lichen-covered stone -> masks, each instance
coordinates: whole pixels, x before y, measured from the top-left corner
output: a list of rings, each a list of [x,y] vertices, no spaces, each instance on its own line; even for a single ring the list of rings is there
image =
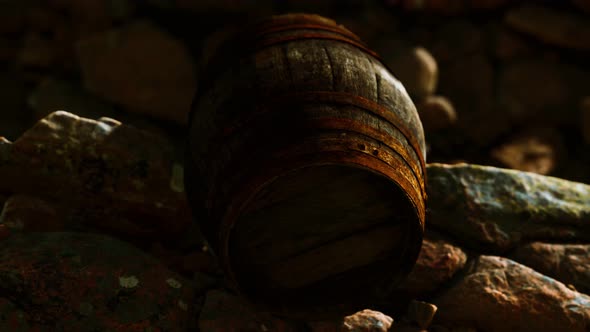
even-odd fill
[[[91,331],[185,331],[190,327],[196,327],[194,289],[191,282],[167,269],[161,263],[132,246],[105,236],[82,233],[41,233],[15,234],[2,241],[0,248],[0,326],[11,326],[5,331],[16,331],[21,328],[25,331],[62,331],[66,332]],[[173,288],[169,282],[170,278],[176,280]]]
[[[438,306],[438,312],[434,321],[447,326],[472,326],[481,331],[497,332],[510,331],[518,332],[522,331],[551,332],[557,331],[584,332],[590,330],[590,297],[571,290],[562,283],[538,273],[531,269],[505,258],[493,256],[481,256],[476,260],[473,268],[464,278],[432,302]]]
[[[427,171],[428,176],[429,212],[427,223],[431,228],[440,229],[458,239],[461,243],[477,249],[488,250],[499,253],[506,251],[525,240],[550,239],[559,241],[572,240],[590,240],[590,186],[561,179],[529,173],[492,167],[464,164],[453,165],[429,164]]]
[[[550,277],[554,278],[567,285],[571,285],[580,292],[590,294],[590,245],[586,244],[554,244],[538,242],[534,242],[517,248],[510,256],[512,259]]]
[[[432,238],[427,236],[423,241],[421,251],[412,271],[400,286],[400,289],[411,294],[416,295],[428,294],[438,289],[447,282],[460,270],[464,267],[467,259],[465,252],[460,248],[444,240]]]
[[[29,130],[13,143],[6,140],[0,142],[0,192],[26,194],[49,200],[68,209],[69,224],[87,225],[121,234],[142,238],[159,237],[180,232],[192,223],[183,188],[177,184],[182,182],[182,172],[176,171],[183,163],[174,160],[171,143],[160,137],[110,119],[92,120],[83,118],[61,111],[52,113]]]

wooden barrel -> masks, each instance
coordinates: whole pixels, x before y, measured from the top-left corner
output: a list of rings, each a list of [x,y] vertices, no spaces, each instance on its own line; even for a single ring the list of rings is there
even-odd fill
[[[361,307],[386,296],[409,272],[416,260],[422,241],[425,212],[425,147],[423,129],[416,110],[404,88],[392,75],[374,53],[364,45],[358,37],[333,21],[316,15],[290,14],[273,17],[245,28],[222,46],[208,66],[194,101],[190,121],[186,171],[186,188],[196,219],[217,255],[231,285],[252,300],[277,308],[349,302]]]

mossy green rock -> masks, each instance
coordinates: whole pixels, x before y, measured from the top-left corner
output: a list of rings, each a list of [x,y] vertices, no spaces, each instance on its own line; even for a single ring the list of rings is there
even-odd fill
[[[557,178],[530,173],[485,166],[462,164],[455,165],[431,164],[427,167],[428,181],[428,209],[427,226],[450,235],[469,247],[490,252],[502,253],[511,249],[519,243],[537,240],[566,241],[590,241],[590,186]]]

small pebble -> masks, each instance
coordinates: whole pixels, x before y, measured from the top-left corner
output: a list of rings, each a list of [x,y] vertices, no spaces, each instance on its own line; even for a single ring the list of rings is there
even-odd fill
[[[414,300],[410,303],[407,316],[409,320],[415,323],[420,327],[424,329],[428,328],[432,321],[438,309],[436,305],[421,301]]]

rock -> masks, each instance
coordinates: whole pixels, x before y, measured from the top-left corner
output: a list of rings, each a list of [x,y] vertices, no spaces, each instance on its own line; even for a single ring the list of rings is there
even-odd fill
[[[585,293],[590,293],[590,245],[584,244],[552,244],[539,242],[535,242],[518,247],[510,257],[514,260],[550,277],[554,278],[567,285],[572,285],[579,291]]]
[[[51,233],[15,234],[3,241],[0,249],[0,290],[5,301],[0,316],[0,326],[7,323],[2,321],[5,314],[20,317],[19,324],[37,327],[39,331],[60,330],[64,331],[149,330],[184,331],[195,326],[194,292],[191,282],[168,270],[159,262],[132,246],[105,236],[81,233]]]
[[[20,74],[16,72],[5,72],[0,74],[0,137],[6,137],[12,140],[16,139],[21,134],[29,127],[32,120],[31,114],[27,111],[25,102],[27,92],[26,85],[23,81]]]
[[[180,124],[186,124],[193,95],[196,89],[195,72],[193,62],[185,46],[179,41],[147,21],[139,21],[80,41],[77,48],[84,82],[87,88],[92,92],[110,101],[123,105],[129,112],[136,112]]]
[[[494,72],[489,59],[481,54],[459,58],[442,68],[439,93],[448,97],[454,106],[458,114],[457,129],[466,135],[469,140],[481,144],[486,144],[492,141],[509,129],[507,118],[498,114],[494,101]]]
[[[590,225],[587,221],[590,217],[590,186],[561,179],[530,173],[485,166],[462,164],[455,165],[431,164],[427,167],[428,178],[427,187],[429,198],[428,224],[434,230],[439,229],[459,240],[465,245],[482,250],[498,253],[506,252],[524,241],[544,240],[567,241],[577,241],[590,240]]]
[[[450,127],[457,121],[457,115],[453,105],[446,97],[440,96],[428,96],[416,105],[419,115],[425,130],[428,131],[433,131]]]
[[[544,7],[537,5],[527,4],[520,7],[512,9],[506,14],[505,20],[508,25],[514,29],[523,33],[529,34],[545,43],[556,46],[586,51],[590,50],[590,23],[586,17],[570,12],[561,11],[553,8]]]
[[[585,83],[590,77],[588,73],[582,69],[572,65],[549,60],[537,59],[519,61],[505,66],[500,71],[498,98],[503,115],[509,117],[514,123],[523,124],[540,120],[549,125],[562,124],[573,124],[577,121],[575,113],[576,107],[575,101],[580,100],[586,90]],[[568,109],[573,111],[568,113]]]
[[[421,301],[417,301],[415,300],[410,303],[407,316],[410,321],[416,324],[421,328],[424,329],[428,328],[434,317],[437,311],[436,305]]]
[[[477,25],[467,20],[459,19],[452,20],[438,27],[434,32],[432,43],[429,48],[437,61],[442,64],[458,61],[466,57],[472,56],[483,53],[485,44],[484,35],[481,28]]]
[[[400,80],[410,95],[415,100],[419,100],[429,95],[433,94],[436,89],[438,80],[438,67],[436,61],[428,51],[421,47],[415,47],[404,51],[396,57],[389,59],[385,59],[387,64],[393,72],[394,76]]]
[[[460,248],[440,239],[435,239],[427,235],[422,244],[422,247],[417,261],[412,271],[399,288],[415,296],[431,293],[437,290],[448,281],[460,270],[464,267],[467,259],[465,252]]]
[[[561,331],[582,332],[590,329],[590,297],[571,290],[561,283],[536,272],[529,268],[505,258],[493,256],[481,256],[476,261],[472,270],[459,282],[433,301],[440,308],[435,319],[438,323],[468,326],[475,326],[486,331],[533,331],[543,332]]]
[[[336,332],[334,331],[343,332],[388,332],[392,326],[393,322],[392,318],[380,312],[368,309],[366,309],[345,317],[339,321],[336,320],[332,321],[325,321],[313,322],[309,324],[312,332]]]
[[[65,230],[63,217],[55,206],[37,197],[19,194],[11,196],[4,204],[0,218],[0,224],[3,224],[13,232],[40,232],[61,231]]]
[[[207,293],[205,302],[199,316],[198,324],[200,332],[235,331],[296,331],[295,327],[283,320],[271,316],[269,313],[258,311],[239,297],[222,290],[212,290]]]
[[[367,309],[366,309],[349,316],[346,316],[342,325],[341,331],[360,332],[387,332],[391,326],[393,322],[392,318],[379,312]]]
[[[545,127],[547,128],[532,128],[524,131],[512,137],[507,142],[492,150],[491,154],[494,159],[499,162],[502,166],[523,171],[531,172],[546,175],[551,173],[558,165],[560,160],[563,156],[566,148],[560,133],[556,129]]]
[[[581,101],[580,106],[580,115],[582,135],[584,139],[587,144],[590,144],[590,97],[586,97]]]
[[[69,113],[61,111],[52,113],[29,130],[13,143],[6,141],[0,142],[0,192],[5,192],[32,195],[55,203],[67,209],[67,225],[91,227],[129,237],[163,239],[167,236],[181,232],[192,222],[188,205],[184,194],[182,162],[173,160],[172,147],[169,142],[148,132],[124,125],[116,121],[105,119],[98,121],[78,117]]]

